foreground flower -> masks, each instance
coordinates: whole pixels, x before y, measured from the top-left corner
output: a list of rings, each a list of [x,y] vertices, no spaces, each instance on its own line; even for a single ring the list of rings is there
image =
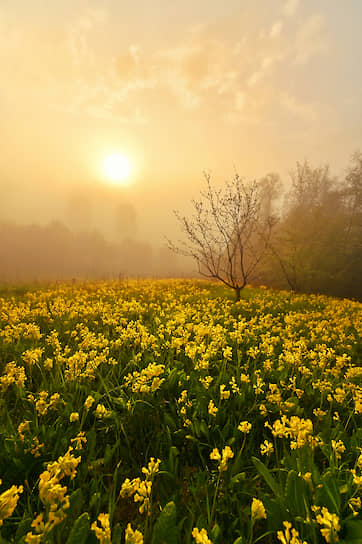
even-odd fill
[[[152,489],[152,484],[154,477],[159,471],[160,459],[155,460],[152,456],[147,467],[143,467],[142,471],[145,476],[145,480],[141,480],[140,478],[135,478],[130,481],[128,477],[122,484],[120,492],[120,497],[129,497],[133,496],[133,500],[140,503],[139,512],[149,514],[150,512],[150,500]]]
[[[218,408],[215,406],[213,401],[211,399],[208,406],[208,413],[213,416],[216,417],[217,411],[218,413]]]
[[[125,544],[143,544],[143,537],[141,532],[137,530],[133,530],[131,525],[130,522],[127,526],[125,533]]]
[[[13,485],[13,486],[4,492],[0,494],[0,526],[4,525],[3,524],[3,520],[11,516],[16,507],[19,498],[19,494],[23,492],[23,486],[16,487],[18,486]],[[0,486],[2,482],[0,478]]]
[[[329,543],[338,541],[338,533],[340,530],[339,517],[334,513],[330,513],[326,507],[322,507],[321,514],[316,515],[316,522],[323,527],[320,530],[320,531],[325,540]]]
[[[262,502],[262,501],[259,500],[255,498],[253,498],[251,508],[251,515],[252,523],[258,520],[262,519],[266,519],[267,515],[266,514],[265,508]]]
[[[211,540],[208,537],[207,531],[203,528],[200,532],[198,528],[194,528],[192,532],[192,535],[196,542],[196,544],[212,544]]]
[[[245,434],[247,434],[250,432],[252,425],[252,424],[247,421],[242,421],[238,426],[238,430],[241,432]]]
[[[218,465],[218,469],[220,472],[228,470],[227,469],[227,465],[228,459],[230,459],[234,457],[234,453],[233,452],[229,446],[225,446],[225,447],[222,451],[222,456],[220,453],[218,449],[214,448],[210,455],[210,459],[213,460],[220,461],[220,464]]]
[[[274,450],[273,444],[270,442],[266,440],[265,440],[263,444],[260,445],[261,454],[264,455],[270,455]]]
[[[100,524],[100,527],[98,526],[97,521],[93,522],[91,526],[91,530],[94,531],[97,538],[100,544],[111,544],[111,532],[109,518],[109,514],[100,513],[97,519]]]
[[[84,404],[84,405],[87,411],[89,411],[89,410],[95,401],[95,400],[90,394],[85,401]]]
[[[277,534],[278,540],[284,544],[309,544],[305,541],[301,541],[299,537],[299,533],[296,529],[292,528],[292,524],[290,522],[284,521],[283,524],[285,528],[284,533],[282,532],[284,531],[278,531]]]

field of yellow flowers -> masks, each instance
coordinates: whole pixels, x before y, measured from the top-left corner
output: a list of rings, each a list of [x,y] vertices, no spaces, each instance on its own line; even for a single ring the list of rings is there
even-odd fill
[[[0,302],[0,543],[115,544],[211,544],[281,543],[285,544],[362,543],[361,491],[362,487],[362,375],[361,358],[362,304],[352,301],[246,288],[241,301],[235,304],[223,289],[215,284],[192,280],[142,281],[61,284],[33,289],[2,289]]]

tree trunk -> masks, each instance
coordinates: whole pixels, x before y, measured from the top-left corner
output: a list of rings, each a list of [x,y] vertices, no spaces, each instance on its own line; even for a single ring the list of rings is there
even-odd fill
[[[235,300],[236,302],[240,300],[241,287],[237,287],[233,288],[235,289]]]

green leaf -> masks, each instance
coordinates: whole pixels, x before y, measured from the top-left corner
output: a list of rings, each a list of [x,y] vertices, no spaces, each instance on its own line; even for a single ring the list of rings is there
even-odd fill
[[[349,520],[344,523],[344,527],[346,531],[345,538],[345,542],[350,542],[354,544],[362,544],[362,520]]]
[[[233,543],[234,544],[243,544],[243,539],[241,536],[237,538]]]
[[[286,503],[292,511],[294,516],[300,516],[304,519],[307,515],[309,509],[306,504],[306,500],[303,480],[297,475],[296,471],[290,470],[288,473],[285,490],[285,497]]]
[[[114,528],[113,527],[112,534],[112,544],[120,544],[122,540],[123,531],[122,527],[118,522]]]
[[[246,479],[246,473],[244,472],[240,472],[231,478],[230,482],[231,486],[233,486],[238,483]]]
[[[264,463],[259,460],[258,458],[252,457],[252,459],[253,463],[258,471],[265,480],[274,493],[276,497],[277,497],[281,496],[281,492],[280,487],[271,473]]]
[[[88,537],[90,524],[89,520],[89,516],[87,512],[81,514],[76,521],[73,526],[69,536],[65,544],[84,544]]]
[[[22,537],[29,531],[30,531],[31,524],[33,520],[32,518],[24,518],[26,519],[22,519],[17,528],[15,536],[15,542],[19,542],[17,541]]]
[[[220,536],[220,532],[221,533],[219,525],[216,522],[212,529],[210,535],[211,540],[216,543],[218,540]]]
[[[153,530],[152,539],[152,544],[177,544],[178,538],[178,534],[176,522],[176,508],[175,503],[171,501],[165,506],[158,517]]]

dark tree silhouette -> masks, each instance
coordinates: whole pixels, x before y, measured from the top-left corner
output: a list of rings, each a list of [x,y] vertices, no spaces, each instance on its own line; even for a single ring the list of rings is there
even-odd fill
[[[201,192],[201,199],[192,201],[193,207],[193,213],[190,219],[175,212],[186,238],[176,244],[169,241],[170,248],[176,252],[185,256],[191,257],[197,262],[199,273],[206,277],[216,279],[234,290],[236,299],[239,300],[241,291],[252,277],[264,255],[268,246],[271,233],[275,220],[262,209],[262,203],[261,190],[256,182],[246,184],[238,174],[221,189],[216,189],[212,186],[210,174],[205,173],[207,187],[205,192]]]

